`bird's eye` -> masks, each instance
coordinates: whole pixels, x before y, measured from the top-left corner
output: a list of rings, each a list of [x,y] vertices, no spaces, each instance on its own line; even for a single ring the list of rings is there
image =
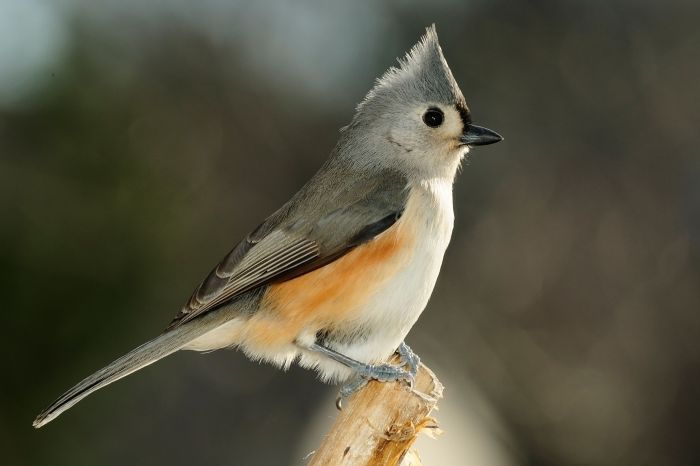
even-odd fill
[[[426,125],[432,128],[437,128],[443,123],[444,119],[444,115],[442,111],[438,108],[430,108],[423,114],[423,120]]]

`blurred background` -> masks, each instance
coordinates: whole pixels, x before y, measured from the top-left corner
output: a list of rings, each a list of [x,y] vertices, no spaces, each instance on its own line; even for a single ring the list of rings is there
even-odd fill
[[[160,332],[209,270],[232,245],[292,195],[320,167],[354,108],[380,75],[435,21],[444,51],[477,121],[504,134],[504,143],[473,151],[455,187],[456,228],[433,299],[407,340],[448,387],[438,417],[446,433],[418,446],[427,465],[700,465],[700,45],[700,4],[696,1],[370,1],[158,1],[0,0],[0,287],[3,316],[0,446],[3,465],[121,465],[125,464],[296,465],[317,445],[334,415],[335,388],[317,382],[313,373],[295,368],[286,373],[251,362],[238,352],[179,353],[93,396],[39,432],[30,427],[35,415],[67,388],[97,368]]]

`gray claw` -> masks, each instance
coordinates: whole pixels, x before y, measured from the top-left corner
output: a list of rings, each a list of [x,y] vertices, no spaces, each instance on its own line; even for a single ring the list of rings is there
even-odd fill
[[[408,366],[408,370],[411,375],[415,377],[417,373],[420,363],[420,357],[412,351],[410,347],[404,342],[402,342],[397,349],[397,353],[399,354],[402,365]]]
[[[368,383],[368,379],[359,376],[352,379],[345,384],[340,388],[338,396],[336,399],[336,408],[340,411],[342,411],[342,403],[344,399],[350,396],[358,391],[362,388]]]

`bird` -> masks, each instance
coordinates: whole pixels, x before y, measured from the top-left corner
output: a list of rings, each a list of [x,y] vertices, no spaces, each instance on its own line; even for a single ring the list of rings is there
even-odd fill
[[[420,359],[404,341],[424,309],[433,291],[454,226],[453,183],[463,160],[472,147],[496,143],[503,139],[498,133],[472,123],[471,113],[444,56],[433,23],[404,57],[377,79],[373,87],[357,107],[349,124],[341,128],[338,141],[323,165],[301,189],[242,240],[214,267],[162,333],[82,380],[41,412],[32,424],[39,429],[95,391],[180,350],[208,351],[235,347],[254,360],[265,361],[286,369],[293,363],[316,371],[323,382],[342,383],[341,397],[349,396],[370,380],[413,382]],[[397,365],[386,362],[395,352],[400,356]]]

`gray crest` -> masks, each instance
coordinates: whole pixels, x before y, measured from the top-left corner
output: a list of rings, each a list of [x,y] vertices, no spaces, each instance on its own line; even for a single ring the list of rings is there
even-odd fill
[[[358,106],[356,118],[360,117],[364,114],[372,114],[383,108],[389,108],[397,102],[434,102],[466,108],[465,100],[444,57],[434,24],[427,28],[425,33],[419,41],[399,62],[399,67],[392,67],[384,73],[382,77],[378,79],[375,86]]]

